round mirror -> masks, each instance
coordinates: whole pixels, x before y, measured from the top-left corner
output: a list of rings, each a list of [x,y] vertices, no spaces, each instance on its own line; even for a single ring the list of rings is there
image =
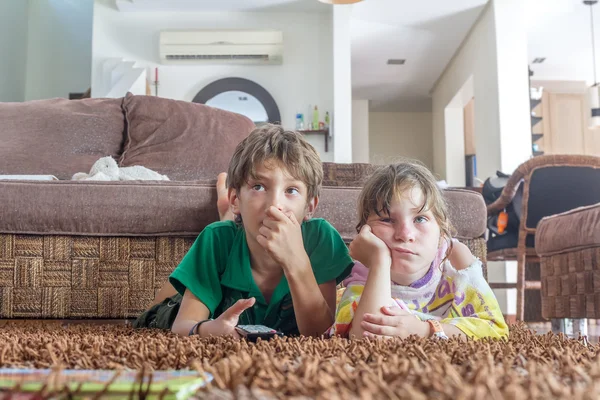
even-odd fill
[[[241,114],[249,118],[257,125],[263,123],[268,122],[268,117],[266,109],[260,101],[255,97],[247,93],[240,91],[227,91],[217,95],[208,100],[205,104],[209,106]]]
[[[266,89],[254,82],[243,78],[237,78],[233,77],[218,80],[211,83],[205,87],[194,97],[193,102],[199,103],[237,113],[244,115],[259,125],[266,122],[277,124],[281,123],[280,113],[277,105],[274,99]]]

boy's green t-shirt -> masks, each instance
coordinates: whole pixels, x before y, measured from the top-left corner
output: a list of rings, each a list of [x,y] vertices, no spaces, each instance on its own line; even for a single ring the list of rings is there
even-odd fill
[[[287,334],[297,334],[298,330],[288,283],[285,274],[272,294],[271,300],[268,305],[252,277],[249,249],[247,244],[245,230],[231,221],[221,221],[209,225],[203,230],[179,265],[169,277],[169,281],[182,296],[188,288],[210,311],[212,318],[216,318],[239,299],[255,297],[256,301],[255,305],[240,316],[239,324],[262,324]],[[301,224],[304,247],[311,263],[317,283],[322,284],[334,279],[338,284],[349,275],[353,264],[347,248],[338,232],[325,219],[312,219]]]

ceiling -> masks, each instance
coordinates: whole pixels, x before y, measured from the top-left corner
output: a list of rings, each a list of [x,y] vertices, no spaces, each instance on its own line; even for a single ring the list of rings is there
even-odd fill
[[[219,11],[259,11],[276,12],[280,11],[287,12],[327,12],[331,6],[320,2],[316,0],[115,0],[118,8],[122,11],[200,11],[204,12]]]
[[[352,75],[353,97],[357,99],[369,99],[371,111],[431,111],[430,91],[433,86],[479,16],[488,0],[365,0],[352,6],[351,32],[352,36]],[[273,11],[296,12],[330,12],[332,6],[313,0],[115,0],[120,11]],[[389,58],[407,59],[405,65],[386,65]]]
[[[544,0],[543,7],[534,0],[528,0],[527,11],[529,23],[528,44],[529,62],[538,57],[547,57],[543,64],[530,64],[534,73],[533,80],[553,80],[586,81],[590,84],[593,80],[592,53],[592,47],[590,25],[590,8],[580,0]],[[598,76],[600,80],[600,2],[593,7],[595,26],[596,49],[598,64]]]
[[[352,34],[352,67],[353,97],[359,99],[369,99],[371,111],[407,111],[415,112],[431,110],[430,90],[443,71],[481,13],[488,0],[429,0],[425,1],[403,0],[367,0],[353,7]],[[405,65],[386,65],[388,58],[406,59]]]

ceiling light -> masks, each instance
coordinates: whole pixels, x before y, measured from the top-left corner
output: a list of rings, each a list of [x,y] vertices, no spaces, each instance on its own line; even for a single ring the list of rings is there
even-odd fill
[[[404,59],[388,59],[387,64],[390,65],[401,65],[405,64],[406,60]]]
[[[323,3],[336,5],[351,4],[359,2],[363,0],[318,0]]]
[[[594,84],[588,89],[588,94],[591,113],[589,123],[589,129],[596,129],[600,128],[600,87],[596,78],[596,68],[595,45],[593,11],[593,7],[599,0],[584,0],[583,3],[590,6],[590,15],[592,54],[594,80]]]

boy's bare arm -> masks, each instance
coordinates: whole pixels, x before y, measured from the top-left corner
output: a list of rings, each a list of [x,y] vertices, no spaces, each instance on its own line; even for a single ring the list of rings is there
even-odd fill
[[[336,286],[335,280],[319,285],[318,285],[307,256],[307,264],[303,267],[290,268],[286,272],[286,276],[290,289],[297,323],[300,334],[307,336],[321,336],[330,328],[334,321]]]
[[[281,265],[288,281],[298,328],[301,335],[309,336],[319,336],[325,333],[332,325],[335,306],[335,282],[329,282],[319,286],[314,275],[310,261],[303,244],[301,225],[292,213],[286,214],[274,207],[270,207],[266,214],[268,218],[264,220],[257,239],[258,243]]]
[[[190,291],[186,289],[179,310],[171,330],[173,332],[182,336],[188,336],[191,328],[200,321],[208,319],[210,312],[208,308]]]
[[[241,314],[247,309],[252,307],[256,301],[253,297],[249,299],[240,299],[215,319],[205,322],[198,327],[196,333],[202,337],[215,336],[228,336],[240,337],[235,329]],[[186,290],[178,313],[171,330],[176,333],[182,336],[188,336],[192,328],[199,322],[208,319],[210,311],[192,292]]]
[[[149,307],[151,307],[155,305],[160,303],[167,298],[171,297],[177,294],[177,291],[168,280],[161,288],[153,301]]]

